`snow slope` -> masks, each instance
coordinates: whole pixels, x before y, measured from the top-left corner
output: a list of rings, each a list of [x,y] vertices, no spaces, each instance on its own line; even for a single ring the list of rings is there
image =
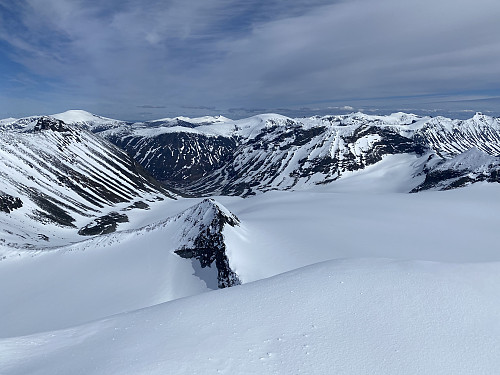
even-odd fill
[[[322,263],[258,282],[175,301],[65,330],[0,340],[0,367],[4,375],[111,374],[330,374],[496,374],[500,365],[500,295],[497,290],[500,280],[500,264],[450,264],[419,262],[396,262],[388,260],[348,260]]]
[[[223,229],[225,248],[229,267],[244,284],[322,261],[346,258],[390,258],[404,260],[422,260],[446,262],[500,262],[498,227],[500,223],[500,186],[487,184],[478,185],[454,191],[414,194],[351,192],[332,192],[327,189],[314,192],[271,192],[249,198],[223,197],[217,198],[240,220],[237,226],[226,225]],[[221,206],[196,199],[160,202],[150,210],[154,219],[168,214],[172,218],[148,225],[142,229],[121,231],[48,251],[11,250],[0,263],[0,283],[10,287],[0,289],[1,310],[0,335],[13,336],[65,327],[122,312],[218,288],[218,271],[213,257],[211,267],[201,268],[198,259],[182,259],[175,251],[184,248],[193,249],[198,234],[213,232],[208,226],[218,214],[217,207],[230,218],[231,213]]]
[[[194,248],[194,243],[201,232],[223,230],[209,225],[221,215],[233,220],[238,220],[226,209],[211,200],[206,200],[178,214],[160,222],[135,230],[123,231],[97,237],[71,245],[53,249],[36,251],[20,250],[0,258],[0,285],[9,286],[0,289],[1,308],[0,337],[15,336],[42,331],[63,328],[126,311],[133,310],[217,288],[221,270],[221,264],[214,263],[226,254],[214,254],[214,259],[203,266],[195,259],[184,259],[175,253],[179,249]],[[211,245],[205,241],[205,246]]]
[[[98,132],[113,128],[125,126],[126,127],[128,123],[124,121],[109,118],[93,114],[83,110],[70,110],[65,112],[52,115],[51,117],[58,119],[68,124],[77,125],[87,130],[94,132]]]

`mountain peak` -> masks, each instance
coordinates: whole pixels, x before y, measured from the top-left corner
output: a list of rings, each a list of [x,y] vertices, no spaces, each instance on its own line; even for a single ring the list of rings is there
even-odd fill
[[[69,110],[64,112],[52,115],[52,117],[63,120],[63,121],[68,122],[88,121],[97,118],[103,118],[100,116],[98,116],[84,110]]]

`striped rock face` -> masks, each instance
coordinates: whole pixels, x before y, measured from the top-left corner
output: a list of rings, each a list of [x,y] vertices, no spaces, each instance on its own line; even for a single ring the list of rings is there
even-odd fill
[[[74,125],[70,125],[50,117],[41,117],[26,121],[15,122],[0,128],[0,203],[1,211],[0,220],[4,234],[1,238],[5,244],[24,246],[29,246],[41,238],[57,242],[57,237],[62,237],[74,232],[101,216],[124,209],[140,201],[152,201],[165,198],[170,194],[163,188],[137,163],[126,154],[108,141]]]

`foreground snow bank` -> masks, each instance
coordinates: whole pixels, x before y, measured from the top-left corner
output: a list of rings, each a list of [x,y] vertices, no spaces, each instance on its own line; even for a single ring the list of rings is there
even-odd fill
[[[452,264],[379,260],[346,260],[324,262],[261,281],[179,300],[130,313],[123,314],[75,328],[30,336],[0,340],[0,366],[3,374],[163,374],[350,374],[496,374],[500,365],[500,293],[500,263],[478,264]]]

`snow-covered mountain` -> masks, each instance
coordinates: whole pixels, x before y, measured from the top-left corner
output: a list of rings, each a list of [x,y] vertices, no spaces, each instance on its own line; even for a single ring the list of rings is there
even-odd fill
[[[125,150],[158,180],[170,188],[188,195],[249,195],[268,190],[296,190],[334,182],[353,171],[359,171],[392,155],[413,155],[416,159],[408,167],[408,174],[416,178],[406,187],[406,192],[427,189],[447,189],[478,181],[499,181],[495,170],[482,170],[481,177],[464,176],[463,169],[445,174],[433,173],[423,185],[422,181],[438,162],[444,162],[474,148],[496,158],[500,154],[500,119],[478,114],[468,120],[453,120],[442,117],[431,118],[402,113],[396,113],[389,116],[372,116],[360,113],[345,115],[293,119],[274,114],[261,115],[235,121],[222,117],[207,117],[191,119],[185,117],[132,124],[97,117],[93,120],[90,114],[81,115],[81,120],[74,122],[83,125]],[[79,113],[57,114],[60,118],[77,120]],[[465,178],[458,183],[449,176]]]
[[[148,208],[148,203],[167,198],[170,194],[136,162],[110,142],[73,124],[69,125],[52,117],[41,117],[3,122],[0,129],[0,217],[2,235],[0,241],[11,246],[29,246],[44,240],[47,246],[54,246],[59,240],[79,231],[81,235],[105,233],[115,230],[118,222],[128,221],[126,210]]]
[[[449,158],[437,158],[436,155],[431,155],[425,165],[424,170],[425,178],[424,182],[411,191],[414,192],[430,189],[446,190],[465,186],[477,182],[483,181],[500,183],[500,156],[492,156],[474,147],[466,151],[458,154]]]

